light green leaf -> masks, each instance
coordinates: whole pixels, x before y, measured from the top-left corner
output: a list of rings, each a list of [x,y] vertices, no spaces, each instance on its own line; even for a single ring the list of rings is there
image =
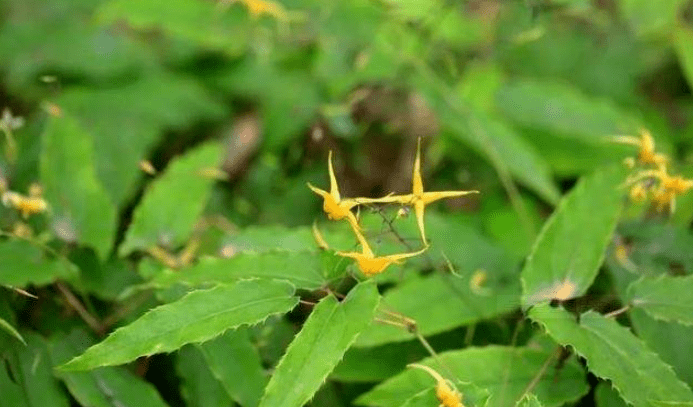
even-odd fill
[[[68,113],[63,111],[59,117],[50,114],[43,134],[40,162],[40,170],[42,183],[45,189],[45,198],[50,206],[53,219],[53,228],[62,240],[80,242],[93,247],[103,260],[110,252],[116,232],[116,210],[103,186],[96,175],[93,140]]]
[[[534,378],[554,350],[542,350],[519,347],[505,347],[492,345],[482,348],[470,348],[440,353],[437,360],[430,357],[419,363],[429,366],[454,383],[470,383],[488,391],[490,396],[488,407],[506,407],[512,405],[522,396],[527,386]],[[409,369],[380,384],[356,400],[357,404],[384,407],[399,406],[420,392],[432,386],[435,382],[428,374],[418,369]],[[577,400],[588,391],[584,372],[574,360],[569,360],[560,372],[544,374],[536,385],[533,391],[545,407],[558,407],[569,401]]]
[[[160,29],[170,35],[193,41],[197,44],[207,48],[223,51],[233,56],[238,55],[246,48],[248,40],[248,33],[252,32],[247,13],[242,7],[220,7],[218,3],[194,0],[172,0],[164,3],[133,0],[118,0],[108,2],[97,11],[98,18],[103,22],[116,22],[123,19],[134,28],[145,30]]]
[[[125,239],[119,250],[121,255],[126,255],[134,250],[149,248],[158,244],[173,247],[183,244],[188,238],[208,199],[214,179],[203,173],[208,170],[216,168],[221,154],[221,146],[214,141],[201,146],[174,160],[161,177],[155,180],[146,190],[143,199],[133,213],[133,220],[126,234]]]
[[[209,367],[200,350],[191,345],[186,345],[180,349],[176,358],[178,375],[181,379],[181,394],[186,403],[185,406],[194,407],[231,406],[235,405],[233,401],[224,389],[221,384],[212,374]]]
[[[24,287],[30,284],[39,285],[46,285],[58,279],[67,279],[75,277],[78,272],[76,267],[64,258],[50,258],[42,249],[27,241],[15,239],[0,242],[0,258],[3,264],[0,268],[0,284],[20,287]]]
[[[211,289],[194,291],[186,295],[178,301],[155,308],[131,324],[118,329],[102,342],[89,348],[81,355],[61,367],[65,370],[88,370],[96,367],[122,364],[141,356],[175,350],[188,343],[203,342],[212,338],[229,329],[260,322],[270,315],[287,312],[296,305],[298,299],[293,296],[294,287],[286,282],[254,280],[245,280],[232,285],[221,285]]]
[[[665,363],[626,328],[621,326],[615,321],[591,311],[581,315],[579,324],[564,310],[543,305],[537,305],[529,313],[529,317],[544,326],[548,334],[560,343],[575,348],[576,352],[586,359],[588,368],[598,377],[611,380],[614,386],[625,400],[637,406],[652,406],[660,403],[671,403],[678,406],[693,405],[693,393],[675,374],[669,365]]]
[[[305,252],[274,251],[263,253],[240,253],[228,259],[216,258],[204,258],[183,273],[171,270],[167,270],[159,274],[149,285],[161,288],[165,288],[177,283],[182,283],[190,285],[197,285],[209,283],[230,283],[243,278],[255,278],[287,280],[299,288],[313,290],[324,286],[329,281],[327,277],[331,271],[324,268],[331,264],[330,259],[340,259],[332,253],[312,252]]]
[[[674,277],[667,275],[662,275],[657,279],[647,278],[637,281],[630,286],[629,293],[629,302],[631,305],[642,309],[655,318],[666,321],[675,321],[689,326],[693,326],[693,275],[682,277]]]
[[[251,342],[247,329],[242,327],[228,332],[214,339],[197,346],[204,358],[212,375],[224,387],[222,387],[230,397],[244,407],[254,407],[258,405],[268,379],[264,371],[259,354]]]
[[[58,104],[74,114],[86,130],[94,135],[94,148],[97,173],[115,205],[122,204],[134,191],[136,184],[143,175],[138,166],[139,162],[147,158],[152,148],[165,131],[188,128],[201,120],[219,119],[226,114],[226,108],[212,97],[198,82],[190,78],[162,71],[154,70],[145,72],[143,77],[118,87],[97,88],[91,87],[71,87],[60,96]]]
[[[8,322],[4,319],[0,317],[0,328],[21,342],[26,345],[26,343],[24,339],[18,331]]]
[[[9,358],[9,368],[15,381],[26,395],[26,405],[32,407],[41,407],[45,406],[58,407],[69,407],[68,397],[53,376],[53,365],[48,353],[47,345],[41,336],[32,332],[24,332],[27,346],[15,344],[14,349]]]
[[[301,331],[295,338],[278,364],[261,400],[260,407],[299,407],[304,405],[315,393],[362,330],[371,322],[379,300],[376,285],[370,281],[355,286],[341,303],[331,296],[326,297],[316,305]]]
[[[81,405],[93,407],[138,406],[164,407],[167,405],[152,385],[123,367],[106,367],[87,372],[67,372],[56,370],[55,374],[63,381],[71,394]],[[50,343],[50,352],[53,365],[58,365],[66,362],[92,345],[93,341],[88,333],[81,329],[75,329],[67,335],[61,334],[53,338]]]
[[[499,91],[496,96],[497,106],[508,118],[528,128],[538,129],[552,132],[559,136],[583,139],[595,143],[603,143],[607,147],[604,137],[620,134],[637,134],[641,127],[639,123],[622,111],[613,103],[607,99],[592,98],[582,93],[578,89],[559,83],[524,80],[508,84]]]
[[[528,393],[523,398],[517,402],[516,407],[542,407],[542,404],[534,394]]]
[[[621,209],[624,192],[620,186],[625,179],[623,171],[619,168],[607,168],[599,170],[581,180],[562,201],[544,226],[534,245],[522,273],[523,295],[522,300],[525,307],[552,299],[566,300],[583,295],[592,283],[604,258],[604,252],[612,237]]]

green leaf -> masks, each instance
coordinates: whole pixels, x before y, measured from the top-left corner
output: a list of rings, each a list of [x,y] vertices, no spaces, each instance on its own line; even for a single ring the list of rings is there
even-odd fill
[[[0,370],[0,393],[3,397],[0,397],[0,407],[29,407],[29,406],[24,389],[9,376],[9,369],[4,368]]]
[[[43,135],[40,162],[40,170],[42,183],[45,189],[45,198],[51,207],[54,229],[60,238],[67,241],[76,241],[93,247],[102,259],[109,256],[116,230],[116,210],[103,186],[96,175],[93,140],[67,112],[62,112],[59,116],[49,115]]]
[[[9,358],[9,368],[15,381],[26,395],[26,405],[32,407],[52,406],[59,407],[68,407],[70,404],[67,396],[56,380],[53,375],[53,365],[49,356],[47,345],[41,336],[32,332],[26,332],[24,336],[27,342],[26,346],[15,344],[14,350]]]
[[[264,371],[259,354],[251,342],[248,331],[242,327],[228,332],[214,339],[196,346],[201,352],[213,376],[222,386],[230,397],[244,407],[254,407],[258,405],[268,379]]]
[[[597,407],[627,407],[626,403],[620,396],[616,390],[607,382],[600,382],[597,386],[595,390],[595,403]]]
[[[130,406],[166,407],[166,403],[161,398],[154,386],[123,367],[106,367],[87,372],[67,372],[56,370],[54,374],[62,380],[71,394],[81,405],[95,407]],[[50,341],[50,354],[54,365],[58,365],[66,362],[93,344],[91,336],[82,329],[75,329],[68,334],[59,334]]]
[[[575,88],[563,84],[528,80],[524,80],[508,84],[499,91],[496,96],[497,106],[508,118],[528,128],[553,132],[559,136],[583,139],[595,143],[601,143],[605,141],[604,137],[620,134],[636,134],[641,126],[636,120],[630,117],[609,100],[588,97]]]
[[[611,380],[614,386],[625,400],[637,406],[648,406],[663,403],[680,406],[693,405],[693,393],[675,374],[669,365],[665,363],[626,328],[621,326],[615,321],[591,311],[581,315],[579,324],[564,310],[543,305],[539,305],[530,310],[529,317],[543,325],[549,335],[565,346],[569,345],[575,348],[576,352],[587,360],[587,367],[598,377]]]
[[[178,301],[155,308],[131,324],[118,329],[102,342],[89,348],[82,354],[60,367],[66,370],[86,370],[101,366],[122,364],[141,356],[175,350],[188,343],[203,342],[212,338],[229,329],[245,325],[258,323],[270,315],[287,312],[296,305],[298,298],[293,296],[294,288],[289,283],[275,281],[245,280],[232,285],[221,285],[211,289],[194,291],[186,295]]]
[[[187,406],[192,407],[230,406],[234,405],[233,401],[224,389],[221,384],[212,374],[209,367],[200,350],[191,345],[186,345],[179,350],[176,360],[176,365],[179,377],[181,378],[181,394]]]
[[[26,346],[26,342],[19,332],[8,322],[4,319],[0,317],[0,328],[21,342]]]
[[[147,158],[152,148],[165,131],[188,128],[201,120],[219,119],[226,114],[226,108],[212,97],[200,84],[191,78],[162,71],[152,70],[144,73],[143,77],[116,87],[101,88],[85,87],[71,87],[62,94],[57,102],[75,115],[86,130],[95,135],[94,150],[97,173],[115,204],[120,204],[132,194],[143,173],[138,168],[139,162]]]
[[[517,402],[516,407],[542,407],[542,404],[534,394],[528,393],[523,398]]]
[[[676,27],[678,15],[686,1],[684,0],[620,0],[618,3],[624,16],[639,35],[655,34],[668,35],[672,28]]]
[[[457,383],[456,388],[462,395],[463,407],[487,407],[489,404],[489,396],[488,391],[469,384]],[[401,407],[429,407],[437,405],[444,406],[440,402],[436,395],[435,385],[431,384],[430,388],[417,394],[406,401]]]
[[[490,393],[489,407],[506,407],[515,403],[522,396],[528,384],[535,378],[553,350],[542,350],[519,347],[507,347],[491,345],[483,348],[470,348],[440,353],[437,359],[430,357],[418,363],[430,366],[455,383],[470,383]],[[409,369],[378,385],[355,401],[359,405],[390,407],[401,405],[418,393],[436,384],[428,374],[418,369]],[[574,360],[569,360],[559,372],[546,374],[538,381],[533,391],[546,407],[556,407],[579,398],[588,391],[584,372]],[[445,366],[444,371],[439,366]]]
[[[245,50],[249,38],[248,33],[252,32],[247,13],[242,7],[230,7],[226,9],[212,2],[192,0],[172,0],[165,3],[133,0],[117,0],[108,2],[97,11],[98,18],[103,22],[116,22],[123,19],[134,28],[145,30],[160,29],[170,35],[193,41],[201,46],[211,49],[223,51],[233,56],[241,54]]]
[[[674,44],[677,55],[684,74],[689,86],[693,86],[693,31],[689,28],[679,24],[674,33]]]
[[[63,258],[50,258],[42,249],[27,241],[14,239],[0,242],[0,258],[3,264],[0,268],[0,284],[20,287],[24,287],[30,284],[39,285],[46,285],[58,279],[69,279],[77,276],[78,270],[73,264]]]
[[[663,275],[655,279],[647,278],[637,281],[630,286],[629,293],[629,302],[631,305],[642,309],[655,318],[666,321],[675,321],[689,326],[693,326],[693,275],[682,277],[674,277],[667,275]]]
[[[406,365],[428,355],[419,341],[410,341],[410,342],[390,344],[374,347],[361,348],[353,347],[346,352],[344,357],[329,377],[341,382],[375,382],[382,381],[397,374],[406,368]]]
[[[331,295],[326,297],[317,304],[300,332],[295,338],[278,364],[261,400],[260,407],[299,407],[304,405],[315,393],[359,334],[372,320],[379,298],[376,286],[373,282],[361,283],[351,290],[345,299],[341,302]]]
[[[324,258],[323,253],[317,252],[305,252],[274,251],[263,253],[240,253],[228,259],[214,258],[203,258],[195,265],[186,269],[183,273],[171,270],[167,270],[161,273],[148,285],[161,288],[165,288],[177,283],[182,283],[195,286],[210,283],[230,283],[242,278],[257,278],[287,280],[298,288],[314,290],[324,286],[328,283],[327,275],[332,270],[324,270],[323,264]],[[328,253],[329,257],[337,257],[332,253]]]
[[[121,255],[126,255],[136,249],[147,249],[158,244],[173,247],[183,244],[188,238],[209,197],[214,180],[210,176],[204,175],[204,171],[216,167],[221,154],[221,146],[214,141],[199,147],[178,158],[172,162],[161,177],[157,179],[146,189],[144,198],[133,213],[133,220],[126,234],[125,239],[119,250]]]
[[[522,301],[525,307],[552,299],[566,300],[583,295],[592,283],[604,258],[605,250],[611,239],[621,210],[623,195],[623,191],[620,186],[624,179],[623,171],[619,168],[608,168],[597,171],[591,175],[582,179],[578,183],[562,201],[544,226],[528,258],[522,273],[523,294]]]

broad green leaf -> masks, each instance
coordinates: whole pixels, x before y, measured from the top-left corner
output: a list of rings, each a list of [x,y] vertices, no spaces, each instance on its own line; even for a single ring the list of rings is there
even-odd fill
[[[563,137],[579,138],[596,143],[604,143],[605,148],[609,148],[604,137],[620,134],[637,134],[641,127],[636,120],[630,117],[609,100],[589,97],[572,87],[558,83],[524,80],[508,84],[497,93],[496,101],[499,109],[510,119],[526,127],[552,132]]]
[[[522,396],[527,386],[535,377],[554,350],[542,350],[519,347],[505,347],[493,345],[482,348],[470,348],[440,353],[437,360],[430,357],[418,363],[429,366],[454,383],[470,383],[490,393],[489,407],[503,407],[512,406]],[[588,391],[585,375],[577,363],[570,359],[560,371],[549,371],[541,377],[533,391],[545,407],[558,407],[569,401],[577,400]],[[357,399],[356,403],[361,405],[386,407],[399,406],[418,393],[436,384],[428,374],[418,369],[409,369],[378,385]]]
[[[265,390],[259,407],[299,407],[304,405],[315,393],[362,330],[371,322],[379,300],[376,285],[370,281],[355,286],[341,303],[333,296],[326,297],[317,304],[300,332],[296,336],[277,366]]]
[[[156,142],[170,129],[187,129],[201,120],[219,119],[225,115],[227,109],[212,97],[202,86],[191,78],[162,71],[155,70],[145,72],[141,78],[117,87],[98,88],[88,87],[71,87],[60,96],[57,103],[74,114],[86,130],[94,135],[94,150],[97,173],[115,205],[121,205],[134,191],[136,183],[141,179],[142,173],[137,164],[147,158]]]
[[[30,407],[25,391],[20,384],[15,381],[14,378],[10,377],[10,369],[4,368],[0,370],[0,396],[0,407]]]
[[[154,386],[123,367],[104,367],[88,372],[67,372],[56,370],[54,374],[62,380],[71,394],[81,405],[93,407],[136,406],[166,407],[166,403],[161,398]],[[53,365],[58,365],[66,362],[92,345],[93,341],[88,333],[81,329],[75,329],[68,334],[59,334],[50,341],[50,354]]]
[[[164,3],[133,0],[117,0],[108,2],[100,8],[97,14],[101,22],[115,22],[124,18],[132,27],[144,30],[160,29],[170,35],[193,41],[199,45],[210,49],[224,51],[234,56],[239,54],[246,48],[250,31],[249,18],[241,6],[221,7],[215,3],[195,0],[172,0]]]
[[[26,343],[24,339],[18,331],[8,322],[4,319],[0,317],[0,328],[21,342],[26,345]]]
[[[23,333],[27,343],[23,345],[16,343],[9,359],[8,367],[12,372],[12,377],[26,395],[26,405],[32,407],[52,406],[59,407],[66,407],[70,405],[68,398],[53,375],[53,365],[49,356],[47,345],[42,337],[36,333],[30,332]]]
[[[648,278],[640,280],[631,285],[629,292],[629,302],[631,305],[642,309],[655,318],[666,321],[675,321],[689,326],[693,325],[693,275],[682,277],[674,277],[667,275],[661,275],[659,278],[653,279]]]
[[[159,274],[151,281],[151,286],[165,288],[177,283],[196,285],[211,283],[230,283],[239,279],[250,278],[276,279],[289,281],[298,288],[313,290],[322,287],[329,281],[327,277],[332,270],[326,270],[324,266],[330,266],[333,262],[327,261],[336,257],[333,253],[307,252],[272,251],[264,253],[240,253],[228,259],[216,258],[202,258],[198,263],[182,272],[167,270]]]
[[[624,192],[620,186],[625,178],[621,169],[608,167],[597,171],[581,180],[562,201],[544,226],[534,245],[522,272],[523,296],[522,300],[525,307],[552,299],[566,300],[583,295],[592,283],[604,258],[605,249],[611,240],[621,209]]]
[[[528,393],[522,399],[517,402],[516,407],[542,407],[542,404],[534,394]]]
[[[693,392],[675,374],[669,365],[665,363],[626,328],[621,326],[615,321],[591,311],[581,315],[579,324],[567,311],[539,304],[529,311],[530,318],[543,325],[548,334],[564,346],[572,346],[576,352],[587,360],[587,365],[591,372],[601,378],[610,380],[625,400],[637,406],[649,406],[664,403],[680,406],[693,405]]]
[[[619,0],[618,3],[623,14],[632,27],[639,34],[644,35],[648,35],[658,34],[662,36],[668,35],[673,28],[677,26],[678,13],[682,11],[682,6],[687,2],[684,0]]]
[[[156,179],[146,190],[142,201],[134,211],[132,223],[119,250],[122,256],[138,249],[146,249],[159,244],[175,248],[187,240],[208,199],[214,179],[205,173],[217,167],[221,154],[221,146],[214,141],[198,147],[173,161],[162,176]]]
[[[176,358],[178,375],[181,379],[181,383],[180,390],[186,406],[193,407],[230,406],[234,405],[233,401],[224,389],[221,384],[212,374],[209,367],[200,350],[191,345],[186,345],[179,350]]]
[[[211,373],[230,397],[244,407],[254,407],[258,405],[268,379],[264,371],[259,354],[251,342],[247,329],[242,327],[235,330],[229,331],[214,339],[197,346],[203,356]]]
[[[54,229],[61,239],[85,244],[94,248],[101,258],[105,258],[110,252],[116,232],[116,210],[103,186],[97,176],[94,158],[94,142],[92,136],[84,131],[74,118],[66,112],[62,112],[57,116],[50,114],[42,138],[42,146],[40,160],[40,170],[42,183],[45,189],[45,198],[51,208]]]
[[[389,344],[381,346],[364,348],[352,347],[345,353],[344,357],[331,374],[329,378],[342,382],[378,382],[393,376],[405,369],[407,364],[412,363],[428,355],[419,341],[409,341],[411,342]]]
[[[0,242],[0,258],[3,264],[0,268],[0,284],[20,287],[24,287],[30,284],[39,285],[46,285],[58,279],[69,279],[77,276],[78,270],[73,264],[63,258],[51,258],[42,249],[31,243],[23,240],[10,239]]]
[[[91,347],[82,354],[61,367],[65,370],[87,370],[102,366],[123,364],[141,356],[175,350],[188,343],[204,342],[230,329],[260,322],[270,315],[287,312],[296,305],[298,299],[293,296],[294,287],[286,282],[253,280],[246,280],[230,285],[221,285],[211,289],[194,291],[175,302],[154,308],[131,324],[118,329],[102,342]]]

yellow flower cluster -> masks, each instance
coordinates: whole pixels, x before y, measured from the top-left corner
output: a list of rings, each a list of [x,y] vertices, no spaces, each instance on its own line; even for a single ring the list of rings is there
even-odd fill
[[[626,159],[626,164],[632,168],[640,169],[625,182],[630,186],[630,198],[634,201],[641,201],[649,199],[660,213],[666,206],[672,214],[676,204],[676,197],[683,194],[693,187],[693,180],[687,180],[679,175],[670,175],[667,168],[669,161],[668,157],[664,154],[656,152],[654,139],[648,131],[643,129],[639,137],[629,136],[617,136],[614,141],[639,147],[638,156]]]
[[[424,252],[428,247],[425,236],[424,221],[424,210],[426,205],[444,198],[463,196],[472,193],[478,193],[478,191],[452,191],[424,192],[421,173],[420,154],[420,140],[419,138],[412,180],[412,194],[396,195],[391,194],[381,198],[341,198],[333,168],[331,151],[328,157],[328,168],[330,180],[330,191],[328,192],[308,184],[309,188],[324,199],[323,209],[329,219],[334,220],[347,219],[361,247],[361,252],[337,252],[339,256],[353,258],[362,272],[368,277],[383,272],[390,264],[401,264],[404,259],[418,255]],[[368,242],[361,232],[361,228],[355,216],[351,210],[358,205],[371,204],[375,203],[398,203],[402,205],[413,207],[424,248],[419,251],[381,256],[375,256]],[[321,247],[327,246],[314,227],[314,233]]]

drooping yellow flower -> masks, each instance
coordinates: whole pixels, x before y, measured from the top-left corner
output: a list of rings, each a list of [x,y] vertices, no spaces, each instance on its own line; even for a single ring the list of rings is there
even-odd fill
[[[424,192],[421,170],[421,161],[420,157],[421,145],[421,139],[419,138],[417,146],[417,151],[414,166],[412,180],[412,194],[393,197],[398,202],[413,206],[422,240],[426,245],[424,221],[424,214],[425,206],[440,199],[462,196],[479,192],[474,190],[466,191],[446,191]]]
[[[345,252],[339,251],[335,253],[341,256],[355,259],[360,270],[367,276],[375,275],[383,272],[386,268],[392,264],[401,264],[404,259],[416,256],[424,252],[429,247],[426,247],[416,252],[396,254],[376,257],[370,247],[367,241],[357,228],[353,228],[356,235],[362,248],[362,252]]]
[[[436,396],[440,403],[440,407],[464,407],[462,400],[462,395],[456,390],[437,372],[428,366],[417,364],[409,364],[408,367],[418,368],[425,371],[435,379],[437,383],[436,386]]]
[[[664,154],[655,152],[655,143],[653,138],[648,130],[642,129],[639,137],[631,136],[615,136],[612,140],[619,143],[627,144],[637,146],[639,149],[637,157],[637,162],[642,166],[653,165],[659,168],[665,166],[669,158]],[[632,166],[634,160],[631,157],[629,166]]]
[[[358,205],[358,202],[352,199],[346,199],[342,200],[340,194],[336,178],[334,174],[332,159],[332,151],[330,151],[328,155],[328,168],[330,180],[330,192],[325,191],[314,186],[309,183],[307,184],[310,189],[324,199],[323,209],[329,219],[336,220],[347,219],[353,227],[358,229],[358,224],[354,215],[351,211],[352,208]]]

